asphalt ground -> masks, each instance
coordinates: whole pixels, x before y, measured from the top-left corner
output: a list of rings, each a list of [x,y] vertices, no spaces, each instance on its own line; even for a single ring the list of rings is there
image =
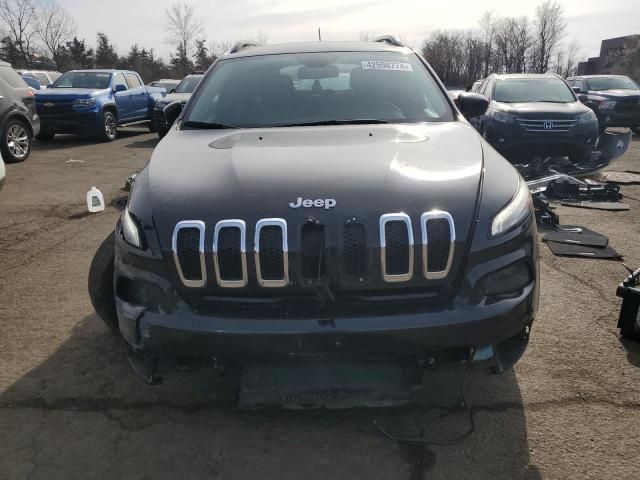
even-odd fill
[[[398,408],[361,408],[345,410],[238,410],[220,393],[217,397],[185,380],[152,387],[140,382],[127,363],[125,346],[95,316],[86,291],[87,273],[94,251],[115,225],[125,177],[146,164],[158,139],[141,129],[126,129],[115,143],[95,143],[70,137],[58,137],[52,142],[36,145],[26,164],[7,165],[7,181],[0,195],[0,479],[205,479],[501,479],[640,479],[640,345],[620,340],[615,326],[620,302],[615,296],[616,285],[627,275],[620,262],[554,257],[545,245],[541,246],[541,304],[527,353],[513,370],[497,376],[474,370],[467,375],[465,390],[475,427],[472,434],[451,445],[404,445],[385,438],[373,424],[374,420],[394,434],[425,437],[443,444],[469,429],[469,412],[454,401]],[[609,212],[563,207],[558,208],[563,223],[581,225],[605,234],[631,267],[640,267],[640,185],[622,188],[630,212]],[[85,194],[94,185],[101,189],[109,206],[100,214],[86,213]],[[611,168],[640,170],[640,141],[634,140],[628,153]]]

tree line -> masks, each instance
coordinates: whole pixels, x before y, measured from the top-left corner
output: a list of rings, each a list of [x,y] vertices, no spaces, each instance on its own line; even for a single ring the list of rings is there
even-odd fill
[[[476,28],[464,30],[439,30],[433,33],[423,42],[422,53],[447,86],[466,86],[492,73],[541,73],[554,72],[566,77],[576,72],[579,46],[575,40],[567,44],[563,43],[566,33],[566,23],[562,6],[555,0],[545,0],[537,6],[533,18],[525,16],[507,17],[497,15],[493,12],[487,12],[480,19]]]
[[[54,0],[0,0],[0,57],[17,68],[40,68],[64,71],[79,68],[116,68],[137,70],[145,81],[166,77],[180,78],[195,70],[204,70],[215,61],[219,53],[229,50],[231,42],[207,42],[201,20],[191,4],[183,0],[173,4],[165,11],[166,19],[165,27],[166,41],[173,48],[168,61],[158,56],[153,48],[148,48],[137,43],[131,46],[126,54],[119,54],[105,32],[97,32],[94,48],[83,38],[77,37],[77,23],[71,13]],[[439,30],[432,33],[422,44],[422,53],[447,86],[465,86],[492,73],[556,72],[564,76],[573,74],[576,68],[579,49],[575,41],[564,44],[566,24],[562,7],[556,0],[545,0],[537,6],[534,16],[504,17],[488,11],[481,17],[476,28],[465,30]],[[266,44],[268,37],[264,32],[258,32],[255,41]],[[368,40],[368,34],[361,31],[360,40]]]

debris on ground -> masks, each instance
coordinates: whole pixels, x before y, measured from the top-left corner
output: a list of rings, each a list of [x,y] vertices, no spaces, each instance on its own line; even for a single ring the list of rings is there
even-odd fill
[[[636,172],[628,171],[605,171],[600,173],[598,177],[605,182],[613,182],[613,183],[630,185],[635,184],[640,184],[640,173]]]
[[[131,191],[131,188],[133,184],[138,173],[137,171],[136,171],[131,174],[125,179],[125,183],[122,189],[123,191],[127,192]]]
[[[620,254],[608,244],[608,237],[592,230],[579,226],[566,226],[558,225],[553,232],[548,233],[541,239],[547,244],[554,255],[559,256],[585,257],[589,258],[608,259],[621,259],[622,255]]]
[[[613,201],[606,202],[596,201],[562,201],[560,205],[572,207],[594,209],[598,210],[617,211],[625,211],[630,210],[629,204],[621,202]]]

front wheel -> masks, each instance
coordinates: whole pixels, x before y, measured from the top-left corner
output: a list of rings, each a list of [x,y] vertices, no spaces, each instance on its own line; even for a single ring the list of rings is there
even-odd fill
[[[89,270],[88,283],[88,291],[93,306],[96,312],[109,328],[116,330],[118,326],[118,321],[115,303],[114,280],[115,244],[115,231],[105,239],[96,252],[93,259]]]
[[[10,119],[5,125],[2,135],[2,143],[0,149],[4,160],[8,163],[16,163],[25,161],[30,156],[31,140],[31,134],[28,127],[23,121],[16,119]]]
[[[103,114],[102,129],[100,135],[101,139],[105,141],[114,141],[117,137],[117,121],[116,117],[113,112],[109,111],[105,111]]]

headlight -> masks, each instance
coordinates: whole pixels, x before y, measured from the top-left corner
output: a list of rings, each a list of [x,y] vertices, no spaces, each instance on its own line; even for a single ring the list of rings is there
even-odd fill
[[[596,115],[591,110],[582,114],[577,117],[577,123],[580,124],[587,124],[595,122],[597,119]]]
[[[514,123],[515,121],[514,117],[511,115],[507,113],[498,111],[493,114],[493,119],[498,122],[505,123]]]
[[[85,99],[78,99],[74,101],[74,105],[76,106],[80,106],[85,107],[95,106],[96,102],[96,98],[89,98]]]
[[[526,183],[520,178],[517,192],[508,205],[501,210],[493,219],[491,227],[491,237],[495,237],[506,233],[520,224],[528,218],[531,213],[533,208],[533,204],[530,191]]]
[[[601,101],[598,105],[598,109],[601,110],[610,110],[614,108],[616,104],[616,101],[607,100],[605,101]]]
[[[124,240],[129,244],[137,248],[142,248],[142,233],[137,221],[133,217],[129,212],[128,207],[123,211],[121,218],[122,232]]]

